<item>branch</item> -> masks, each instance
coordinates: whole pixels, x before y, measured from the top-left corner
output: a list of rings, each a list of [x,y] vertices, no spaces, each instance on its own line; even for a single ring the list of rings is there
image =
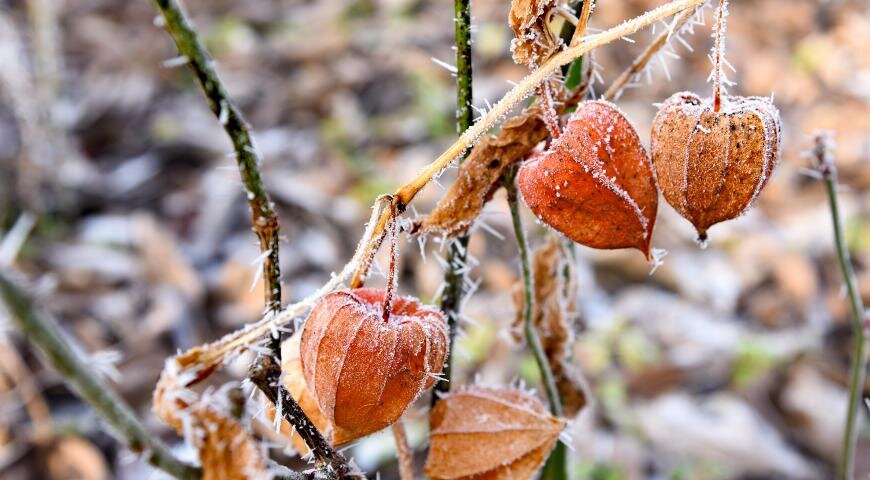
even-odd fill
[[[473,115],[471,27],[471,0],[454,0],[455,16],[455,41],[457,72],[457,126],[459,132],[465,132],[473,123]],[[449,344],[453,345],[456,334],[458,319],[463,297],[466,292],[465,283],[466,277],[465,268],[469,235],[465,234],[450,243],[446,261],[447,265],[444,277],[445,286],[440,306],[447,319],[448,327]],[[434,393],[450,391],[452,376],[453,349],[449,349],[445,361],[441,379],[434,385]],[[432,405],[437,401],[438,395],[433,393]]]
[[[262,159],[254,144],[249,125],[240,111],[231,100],[214,67],[214,62],[204,47],[177,0],[154,0],[163,16],[166,30],[173,39],[180,54],[186,57],[212,111],[218,119],[232,142],[239,170],[251,212],[253,229],[258,238],[263,258],[263,273],[267,316],[275,316],[281,309],[281,293],[279,251],[279,223],[270,198],[263,184],[259,168]],[[279,392],[262,391],[271,399],[281,394],[285,409],[299,411],[287,420],[299,431],[309,431],[303,438],[313,452],[316,444],[328,444],[295,400],[284,389],[278,381],[275,387]],[[271,337],[270,347],[274,360],[274,367],[280,371],[281,345],[280,334],[275,330]],[[258,361],[265,362],[260,354]]]
[[[281,369],[272,356],[264,355],[259,357],[251,367],[249,374],[250,379],[269,399],[273,404],[284,406],[276,409],[289,423],[295,427],[297,432],[309,447],[314,457],[321,466],[325,466],[336,474],[339,479],[350,478],[364,478],[354,472],[343,455],[334,449],[323,437],[317,428],[307,417],[299,405],[292,398],[284,388],[279,388]]]
[[[400,480],[414,480],[414,471],[413,452],[408,441],[404,423],[402,419],[398,419],[391,427],[396,445],[399,469],[400,474],[399,476]]]
[[[842,221],[837,193],[838,183],[837,170],[831,150],[831,140],[828,134],[819,132],[815,136],[815,146],[812,153],[815,161],[815,169],[820,173],[825,185],[830,208],[836,250],[844,282],[846,286],[851,308],[854,343],[850,368],[849,402],[842,448],[842,455],[839,467],[841,479],[847,480],[853,478],[855,451],[858,433],[856,423],[862,395],[865,375],[865,346],[867,339],[864,321],[864,306],[858,289],[857,280],[852,265],[842,226]]]
[[[132,410],[106,383],[91,367],[89,360],[83,358],[62,333],[54,319],[36,308],[34,300],[25,293],[27,289],[9,275],[8,271],[0,270],[0,294],[11,318],[28,339],[42,351],[46,359],[78,393],[88,403],[112,426],[115,433],[132,451],[142,454],[148,463],[179,479],[192,480],[201,478],[201,470],[186,464],[174,456],[166,445],[148,431],[136,417]]]

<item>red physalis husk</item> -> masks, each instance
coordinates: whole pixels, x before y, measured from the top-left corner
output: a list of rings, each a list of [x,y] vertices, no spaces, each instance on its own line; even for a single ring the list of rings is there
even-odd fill
[[[452,393],[438,401],[431,412],[430,450],[424,470],[427,477],[433,479],[463,479],[467,478],[508,479],[530,479],[541,466],[554,446],[566,422],[550,415],[546,408],[530,393],[514,388],[492,388],[476,386]]]
[[[654,168],[631,122],[612,103],[601,101],[588,101],[580,104],[568,121],[561,136],[553,141],[549,149],[532,155],[521,167],[518,176],[518,185],[526,204],[543,222],[577,242],[590,247],[603,249],[636,248],[650,258],[650,241],[657,213],[658,189]]]
[[[417,299],[410,297],[397,297],[392,300],[390,313],[384,319],[385,289],[362,289],[334,292],[325,296],[314,308],[306,321],[301,340],[302,368],[309,388],[316,396],[320,409],[333,425],[333,439],[336,444],[344,443],[379,430],[395,422],[415,399],[435,382],[443,367],[449,341],[446,321],[442,313],[435,308],[422,305]]]
[[[652,156],[664,196],[668,203],[695,226],[700,240],[706,240],[708,229],[714,224],[734,218],[746,211],[769,179],[778,161],[781,134],[779,113],[768,97],[721,96],[720,110],[715,112],[713,99],[702,99],[692,92],[681,92],[673,95],[662,105],[653,122],[651,141]]]

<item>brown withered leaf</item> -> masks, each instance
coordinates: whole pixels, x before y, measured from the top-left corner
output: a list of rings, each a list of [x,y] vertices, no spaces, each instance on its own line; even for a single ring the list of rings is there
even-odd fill
[[[447,479],[484,478],[491,479],[532,478],[554,446],[565,424],[564,420],[551,416],[541,402],[527,392],[513,388],[472,387],[451,394],[439,400],[435,405],[431,413],[430,451],[424,469],[426,476],[433,479]]]
[[[576,287],[570,267],[570,263],[565,261],[564,253],[556,236],[551,236],[549,241],[534,252],[532,267],[534,294],[532,318],[533,324],[540,338],[547,359],[555,378],[566,417],[573,417],[587,404],[585,383],[577,370],[566,361],[567,349],[572,339],[572,327],[576,298]],[[524,343],[523,320],[524,303],[523,285],[520,280],[513,288],[513,298],[516,310],[516,315],[511,333],[518,343]]]
[[[189,373],[179,374],[181,365],[175,364],[164,369],[154,393],[153,408],[158,417],[171,426],[198,450],[205,480],[259,479],[269,477],[268,469],[258,444],[251,434],[239,423],[218,406],[221,399],[199,398],[193,401],[196,397],[186,386],[190,383]],[[167,361],[174,363],[174,358]]]
[[[634,128],[626,117],[612,103],[601,101],[588,101],[580,104],[568,121],[562,136],[555,140],[547,151],[535,154],[519,168],[518,185],[526,204],[545,223],[577,242],[590,247],[603,249],[636,248],[650,258],[650,243],[657,212],[658,188],[652,164]]]
[[[321,412],[315,397],[309,389],[305,380],[301,362],[300,350],[301,332],[297,332],[282,343],[282,372],[284,385],[288,392],[318,429],[332,444],[332,426],[328,418]],[[286,419],[282,419],[280,426],[280,432],[289,439],[294,449],[302,455],[308,454],[309,449],[302,438],[289,423]],[[271,402],[266,401],[266,408],[267,418],[274,422],[275,407]]]
[[[734,218],[746,211],[769,179],[778,161],[780,146],[780,115],[768,97],[723,97],[721,110],[714,113],[711,99],[703,99],[690,92],[681,92],[673,95],[662,105],[653,122],[651,141],[652,158],[659,175],[660,183],[666,201],[695,226],[701,240],[706,239],[708,229],[714,224]]]
[[[423,305],[414,297],[395,297],[388,318],[382,317],[386,290],[361,288],[350,291],[333,292],[323,297],[310,314],[302,332],[300,349],[302,367],[307,384],[316,397],[321,410],[334,426],[333,432],[335,444],[344,443],[384,428],[395,422],[416,398],[433,385],[442,368],[448,347],[447,324],[443,314],[435,308]]]
[[[509,16],[509,24],[515,35],[510,47],[514,61],[533,69],[539,66],[560,47],[562,41],[550,31],[548,25],[552,11],[559,3],[555,0],[512,0]]]
[[[523,158],[537,145],[549,137],[549,133],[541,115],[540,107],[535,105],[526,109],[523,113],[504,122],[501,130],[498,134],[484,137],[472,150],[468,157],[459,167],[457,179],[429,215],[418,221],[413,228],[414,233],[441,233],[452,237],[466,232],[480,214],[481,210],[501,184],[501,179],[506,169]]]

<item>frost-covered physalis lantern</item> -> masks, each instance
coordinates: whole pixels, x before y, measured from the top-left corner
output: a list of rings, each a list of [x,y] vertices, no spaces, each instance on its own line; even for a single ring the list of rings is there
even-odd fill
[[[494,388],[473,387],[450,394],[438,401],[431,412],[430,450],[424,470],[427,477],[433,479],[498,478],[530,479],[541,466],[554,446],[565,424],[564,420],[552,416],[536,398],[527,392],[513,388]]]
[[[737,217],[747,209],[765,185],[777,163],[780,138],[780,124],[778,112],[768,98],[729,96],[722,96],[720,110],[715,112],[712,99],[702,99],[689,91],[672,95],[663,105],[654,119],[651,140],[652,155],[664,196],[668,203],[695,226],[700,241],[706,240],[708,228],[717,223]]]
[[[588,101],[580,104],[568,121],[561,136],[553,141],[548,150],[534,154],[521,166],[518,176],[518,185],[526,204],[545,223],[577,242],[590,247],[603,249],[636,248],[650,258],[650,241],[657,213],[658,191],[654,169],[635,129],[627,118],[613,104],[603,101]]]
[[[387,292],[381,289],[357,289],[352,291],[341,291],[328,294],[314,307],[305,324],[301,340],[301,358],[304,375],[310,389],[314,392],[323,413],[334,424],[333,439],[337,445],[379,430],[395,422],[415,399],[433,384],[442,369],[448,347],[448,332],[445,318],[437,309],[421,305],[418,300],[410,297],[391,298],[391,308],[384,309]]]
[[[746,211],[769,179],[778,161],[780,146],[780,120],[778,111],[769,98],[732,96],[724,95],[722,84],[727,82],[722,73],[726,8],[723,1],[717,13],[716,41],[713,52],[714,68],[714,93],[712,98],[703,99],[691,92],[676,93],[663,103],[654,120],[651,135],[651,148],[653,161],[665,199],[675,209],[695,226],[700,241],[706,241],[708,229],[714,224],[734,218]]]

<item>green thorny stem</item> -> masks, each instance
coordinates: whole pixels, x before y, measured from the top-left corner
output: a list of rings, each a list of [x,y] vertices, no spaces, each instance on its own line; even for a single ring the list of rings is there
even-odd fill
[[[263,275],[265,287],[265,299],[267,316],[277,314],[281,309],[281,291],[279,257],[279,223],[271,200],[263,183],[259,168],[262,159],[254,144],[249,125],[241,112],[231,100],[214,67],[214,61],[204,47],[186,14],[177,0],[154,0],[163,17],[164,27],[174,41],[179,53],[183,56],[196,77],[211,110],[218,119],[232,142],[236,159],[252,216],[253,229],[258,238],[263,257]],[[323,447],[329,444],[292,397],[285,392],[280,381],[273,384],[257,384],[262,389],[272,387],[275,391],[264,391],[269,399],[282,398],[284,407],[281,412],[287,421],[299,431],[313,432],[304,438],[312,452],[326,451]],[[272,334],[270,346],[276,365],[280,370],[281,343],[279,334]],[[316,459],[322,464],[332,465],[338,471],[344,469],[344,465],[333,465],[340,456],[331,458],[325,457]]]
[[[853,335],[853,349],[850,368],[849,401],[842,447],[842,454],[839,467],[841,479],[846,480],[853,478],[854,461],[857,438],[857,417],[860,406],[866,372],[865,349],[867,338],[864,321],[864,307],[851,261],[843,230],[841,215],[837,193],[838,185],[838,177],[828,135],[824,133],[816,133],[813,154],[816,168],[825,183],[830,209],[836,250],[844,282],[846,286],[851,308]]]
[[[34,301],[25,291],[29,289],[0,269],[0,296],[7,308],[10,317],[24,335],[42,351],[47,361],[62,375],[64,380],[105,419],[119,439],[126,443],[129,449],[143,456],[148,463],[179,479],[200,479],[202,470],[184,463],[174,456],[166,445],[155,435],[149,432],[137,418],[131,408],[115,393],[90,364],[62,333],[55,320],[46,313],[38,309]]]
[[[534,300],[534,287],[528,246],[520,215],[517,188],[515,182],[517,166],[512,166],[506,173],[503,179],[503,184],[507,194],[507,200],[510,210],[520,258],[523,283],[523,329],[527,342],[536,360],[552,414],[558,417],[563,416],[563,410],[553,372],[544,351],[542,343],[533,322]],[[567,473],[566,452],[564,444],[559,441],[548,459],[541,476],[542,479],[567,479]]]
[[[473,114],[471,17],[471,0],[454,0],[455,20],[455,37],[457,89],[457,106],[456,115],[458,132],[465,132],[474,123]],[[459,316],[463,297],[466,293],[466,266],[469,235],[464,234],[450,242],[446,261],[447,265],[444,277],[445,286],[441,300],[441,309],[447,318],[450,346],[454,344]],[[452,372],[453,348],[449,348],[442,373],[443,379],[437,382],[434,388],[435,393],[449,391]],[[432,403],[437,402],[438,395],[433,393]],[[467,151],[459,161],[464,161]]]

